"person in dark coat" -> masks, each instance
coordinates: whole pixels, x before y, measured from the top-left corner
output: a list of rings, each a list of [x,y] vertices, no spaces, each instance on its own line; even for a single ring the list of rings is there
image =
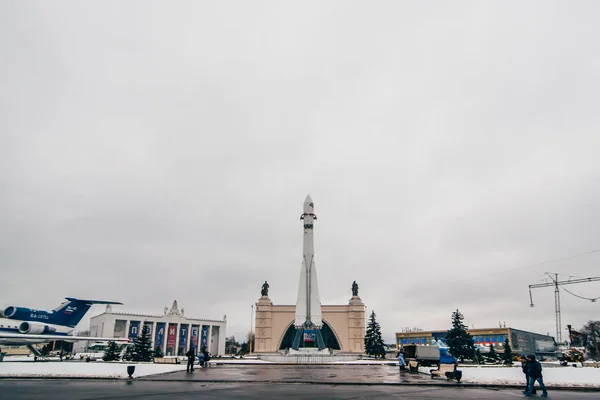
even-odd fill
[[[521,360],[523,374],[524,372],[526,379],[526,385],[524,391],[523,389],[523,393],[526,393],[529,387],[529,377],[527,367],[527,359],[525,356],[521,356],[520,360]],[[536,394],[536,389],[534,386],[533,389],[532,394]]]
[[[546,398],[548,395],[547,390],[544,384],[542,374],[542,367],[540,363],[536,360],[534,355],[529,355],[527,358],[527,370],[529,377],[529,381],[528,390],[524,393],[528,396],[532,395],[532,392],[536,381],[538,382],[543,392],[541,396]]]
[[[186,354],[187,358],[188,356],[186,371],[189,372],[193,372],[193,368],[195,357],[195,353],[194,348],[190,348],[190,349]]]

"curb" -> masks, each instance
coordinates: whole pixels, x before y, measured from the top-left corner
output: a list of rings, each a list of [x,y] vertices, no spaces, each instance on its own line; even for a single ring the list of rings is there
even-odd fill
[[[143,376],[145,377],[133,378],[131,381],[150,382],[208,384],[206,383],[219,384],[277,384],[286,385],[290,384],[301,385],[359,386],[399,386],[422,387],[443,387],[469,389],[475,389],[479,388],[488,389],[509,389],[522,390],[524,385],[508,385],[486,384],[467,383],[417,382],[405,382],[401,383],[387,382],[357,382],[339,381],[335,382],[321,381],[310,381],[288,380],[283,381],[273,380],[242,380],[212,379],[200,380],[178,379],[157,379],[150,376]],[[0,381],[44,380],[53,381],[66,381],[70,380],[87,381],[130,381],[129,378],[103,377],[20,377],[0,376]],[[548,390],[555,391],[600,392],[600,387],[585,387],[551,386],[547,385]]]
[[[321,385],[344,386],[406,386],[439,387],[462,388],[468,389],[473,388],[504,389],[523,389],[523,385],[504,385],[488,384],[466,383],[453,383],[431,382],[426,383],[416,382],[405,382],[401,383],[387,382],[358,382],[338,381],[334,382],[324,381],[309,381],[287,380],[283,381],[271,380],[220,380],[216,379],[212,380],[161,379],[146,379],[142,377],[135,379],[140,381],[157,382],[170,382],[207,383],[217,383],[272,384],[298,384]],[[600,392],[600,387],[575,387],[553,386],[546,385],[548,390],[575,391]]]

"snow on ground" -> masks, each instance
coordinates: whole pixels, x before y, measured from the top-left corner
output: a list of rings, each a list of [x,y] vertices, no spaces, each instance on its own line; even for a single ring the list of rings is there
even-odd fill
[[[125,363],[83,362],[79,361],[73,362],[65,361],[63,362],[0,362],[0,377],[65,377],[88,378],[124,378],[128,377],[126,369],[129,364],[137,366],[133,377],[138,377],[185,370],[185,363],[176,365],[172,364],[153,364],[149,363],[133,364]],[[512,367],[498,367],[458,366],[463,372],[462,382],[467,383],[503,385],[524,385],[524,375],[519,365]],[[544,382],[550,386],[573,387],[591,387],[600,388],[600,368],[547,367],[543,369]],[[273,364],[266,361],[255,359],[217,360],[211,361],[220,364]],[[337,365],[345,364],[360,365],[376,364],[373,360],[358,360],[347,362],[338,362]],[[423,366],[419,371],[428,374],[431,368]],[[378,360],[377,364],[386,365],[391,363],[389,361]]]
[[[542,371],[544,383],[550,386],[573,387],[593,387],[600,388],[600,368],[581,368],[564,367],[560,368],[546,368]],[[479,367],[472,367],[464,368],[460,365],[458,369],[464,373],[461,382],[468,383],[504,385],[525,385],[525,377],[520,366],[516,367],[503,367],[499,368]],[[429,374],[430,368],[420,368],[420,372]]]
[[[166,364],[138,364],[116,363],[92,362],[88,363],[80,362],[40,362],[36,363],[30,362],[0,362],[0,377],[78,377],[95,378],[99,377],[106,378],[124,378],[128,377],[126,370],[128,365],[135,365],[136,367],[133,376],[137,377],[183,370],[185,370],[186,365]]]
[[[398,362],[393,360],[383,360],[363,359],[359,359],[361,360],[347,361],[338,361],[330,363],[332,364],[348,364],[357,365],[355,364],[362,365],[386,365],[391,364],[398,365]]]
[[[224,364],[272,364],[272,362],[264,360],[254,358],[252,359],[213,359],[210,361],[211,363]]]

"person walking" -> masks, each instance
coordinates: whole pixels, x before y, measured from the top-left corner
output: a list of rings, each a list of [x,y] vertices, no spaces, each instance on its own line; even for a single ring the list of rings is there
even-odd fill
[[[525,375],[526,381],[526,385],[524,391],[523,389],[523,393],[526,393],[529,387],[529,376],[528,372],[527,365],[528,362],[526,357],[525,356],[521,356],[520,360],[522,365],[522,370]],[[534,386],[533,389],[532,394],[536,394],[536,389]]]
[[[542,367],[540,363],[536,360],[534,355],[529,355],[527,358],[527,368],[529,377],[528,382],[528,388],[524,395],[531,396],[533,393],[534,386],[536,381],[538,382],[543,392],[541,397],[547,397],[548,395],[547,390],[544,384],[542,374]]]
[[[194,348],[192,347],[186,354],[187,358],[188,356],[186,371],[189,372],[193,372],[193,368],[195,356]]]
[[[400,373],[405,372],[405,368],[406,364],[403,351],[400,351],[398,354],[398,359]]]

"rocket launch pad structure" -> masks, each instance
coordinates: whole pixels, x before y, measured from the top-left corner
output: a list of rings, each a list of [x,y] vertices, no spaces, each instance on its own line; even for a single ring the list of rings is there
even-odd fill
[[[298,350],[303,339],[314,340],[319,350],[325,349],[325,344],[321,334],[322,320],[322,315],[314,253],[314,221],[318,220],[314,212],[314,203],[308,194],[303,205],[303,212],[300,218],[303,223],[303,254],[301,271],[300,275],[294,325],[296,329],[296,334],[291,349]]]

